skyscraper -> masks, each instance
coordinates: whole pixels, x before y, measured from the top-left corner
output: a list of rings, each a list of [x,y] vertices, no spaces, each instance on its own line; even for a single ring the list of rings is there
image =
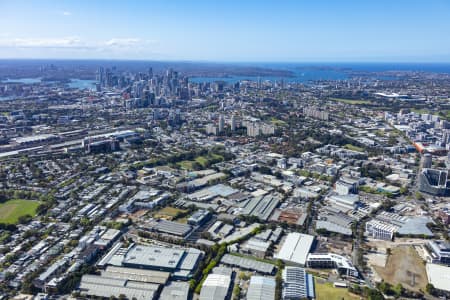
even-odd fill
[[[225,123],[223,115],[220,115],[219,118],[219,132],[223,132],[224,130],[224,123]]]
[[[236,119],[235,115],[232,115],[231,120],[231,125],[230,123],[231,127],[231,131],[235,131],[236,129]]]
[[[153,77],[153,71],[152,67],[149,67],[148,72],[148,79],[152,79]]]

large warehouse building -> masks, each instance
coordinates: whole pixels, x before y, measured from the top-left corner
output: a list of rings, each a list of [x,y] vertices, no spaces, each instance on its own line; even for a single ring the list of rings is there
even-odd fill
[[[274,277],[252,276],[248,287],[247,296],[246,300],[275,300],[275,295],[276,283]]]
[[[428,263],[427,265],[426,263],[426,273],[427,271],[428,282],[432,284],[436,289],[447,292],[450,292],[450,267],[445,266],[436,264],[432,264]]]
[[[171,248],[152,246],[133,245],[127,248],[123,247],[121,243],[119,243],[107,254],[102,258],[98,265],[99,267],[114,266],[118,266],[130,268],[151,270],[167,272],[171,273],[172,279],[189,280],[195,271],[200,261],[203,256],[203,252],[197,249],[191,248],[184,249],[182,248]]]
[[[159,284],[155,284],[112,277],[108,277],[86,274],[88,275],[83,275],[78,289],[82,295],[94,297],[108,298],[113,295],[123,295],[128,299],[155,299],[159,288]]]
[[[221,267],[217,267],[212,270],[212,273],[208,275],[202,286],[201,292],[198,300],[223,300],[228,299],[231,293],[232,279],[233,272],[231,268]]]
[[[275,258],[280,259],[287,262],[302,266],[305,266],[308,255],[314,242],[314,236],[295,232],[288,234],[280,250],[275,256]]]

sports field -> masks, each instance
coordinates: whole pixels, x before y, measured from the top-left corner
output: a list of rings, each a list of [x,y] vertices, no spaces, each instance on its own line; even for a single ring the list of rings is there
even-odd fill
[[[371,102],[370,100],[366,100],[360,99],[359,100],[355,99],[351,99],[335,98],[329,98],[330,100],[343,103],[352,105],[356,105],[371,104]]]
[[[34,217],[36,214],[36,210],[40,203],[39,201],[26,200],[14,199],[15,200],[10,200],[0,204],[0,223],[12,224],[16,224],[21,216],[29,215]]]
[[[319,283],[320,280],[315,279],[315,287],[316,299],[321,300],[339,300],[346,299],[344,300],[360,299],[360,297],[356,295],[352,294],[348,292],[347,288],[338,288],[334,287],[332,283],[328,282],[323,283]]]
[[[348,144],[344,145],[344,149],[345,147],[346,149],[354,151],[362,152],[365,150],[362,148],[351,144]]]

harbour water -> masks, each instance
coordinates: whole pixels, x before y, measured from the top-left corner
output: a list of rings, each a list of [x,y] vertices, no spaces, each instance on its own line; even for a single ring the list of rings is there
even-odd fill
[[[324,80],[346,80],[351,72],[367,72],[374,73],[375,78],[386,80],[397,80],[396,76],[381,76],[375,75],[376,72],[401,72],[406,71],[450,74],[450,64],[444,63],[423,63],[419,64],[407,63],[247,63],[249,64],[240,63],[236,65],[241,65],[288,71],[292,72],[292,76],[281,77],[279,76],[239,76],[217,77],[192,77],[190,80],[194,82],[205,82],[224,81],[229,83],[244,80],[250,80],[255,81],[259,79],[263,81],[266,80],[274,81],[295,82],[303,83],[311,81]]]
[[[86,89],[91,89],[95,88],[96,80],[80,79],[72,78],[68,84],[67,84],[69,88]],[[38,77],[39,78],[29,78],[7,79],[0,82],[4,83],[13,83],[32,84],[41,83],[42,79]],[[56,81],[46,81],[46,82],[50,83]]]
[[[343,80],[348,79],[352,72],[361,72],[374,73],[374,79],[393,80],[398,79],[394,76],[380,76],[375,74],[378,72],[401,72],[405,71],[420,72],[426,72],[450,74],[450,64],[446,63],[419,63],[415,64],[411,63],[231,63],[229,65],[257,67],[268,69],[289,71],[292,76],[233,76],[233,75],[222,77],[190,77],[190,81],[198,83],[203,82],[208,82],[223,81],[229,83],[245,80],[250,80],[255,81],[259,80],[264,81],[268,80],[273,81],[296,82],[302,83],[320,80]],[[93,80],[72,78],[67,86],[71,88],[84,89],[93,89],[97,81]],[[13,83],[15,82],[27,84],[33,84],[41,82],[41,78],[22,78],[18,79],[7,79],[2,81],[2,83]]]

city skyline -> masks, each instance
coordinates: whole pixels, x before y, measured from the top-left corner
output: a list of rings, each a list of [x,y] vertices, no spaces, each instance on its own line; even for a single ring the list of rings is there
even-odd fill
[[[118,1],[99,2],[67,1],[0,1],[0,26],[4,29],[0,36],[0,59],[24,58],[39,59],[103,59],[234,62],[401,62],[450,62],[450,41],[441,38],[450,30],[450,21],[446,17],[450,11],[450,3],[443,1],[380,1],[363,3],[348,0],[343,2],[321,1],[311,3],[292,1],[286,1],[281,4],[273,1],[248,1],[242,4],[234,1],[214,3],[199,0],[193,3],[153,1],[149,4],[142,1],[132,1],[125,3]]]
[[[450,40],[445,38],[450,30],[450,0],[436,0],[248,1],[115,0],[107,1],[67,0],[0,0],[0,199],[0,299],[121,299],[176,300],[409,299],[450,299]]]

